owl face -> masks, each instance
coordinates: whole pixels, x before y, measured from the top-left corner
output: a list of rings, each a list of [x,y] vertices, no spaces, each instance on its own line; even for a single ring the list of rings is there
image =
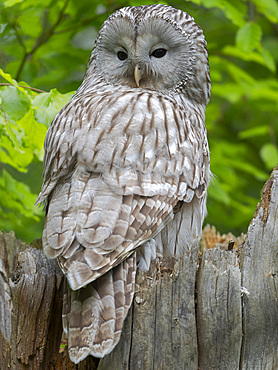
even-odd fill
[[[134,14],[130,15],[115,17],[105,24],[100,33],[95,52],[98,72],[106,81],[110,83],[163,91],[175,88],[179,82],[188,79],[193,67],[193,61],[194,52],[188,38],[170,23],[166,20],[158,17],[137,18]]]

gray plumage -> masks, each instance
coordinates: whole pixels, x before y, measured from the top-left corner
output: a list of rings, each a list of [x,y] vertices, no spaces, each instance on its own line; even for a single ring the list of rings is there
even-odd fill
[[[210,98],[210,83],[206,44],[202,30],[187,13],[164,5],[123,8],[111,15],[101,27],[83,82],[72,99],[55,117],[48,131],[45,142],[44,181],[37,203],[45,202],[46,216],[43,240],[45,254],[51,258],[57,257],[70,285],[64,300],[63,325],[69,339],[69,354],[73,362],[78,363],[90,354],[97,357],[102,357],[113,349],[119,340],[124,319],[132,302],[134,292],[137,254],[137,265],[146,270],[157,253],[180,255],[201,233],[202,224],[206,211],[206,197],[210,174],[208,145],[205,124],[205,108]],[[161,249],[160,232],[168,222],[173,231],[173,241],[169,241],[167,251]]]

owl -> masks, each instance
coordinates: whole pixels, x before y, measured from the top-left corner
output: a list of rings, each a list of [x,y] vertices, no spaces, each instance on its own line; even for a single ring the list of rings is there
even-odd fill
[[[209,153],[205,123],[205,109],[210,97],[210,79],[206,43],[202,30],[188,13],[160,4],[124,8],[117,11],[108,18],[101,27],[90,58],[84,80],[69,103],[56,115],[47,133],[45,144],[43,183],[37,202],[45,205],[46,216],[43,234],[43,246],[45,254],[50,258],[57,258],[69,284],[63,303],[63,327],[68,337],[68,348],[71,361],[78,363],[89,355],[102,357],[111,352],[119,340],[125,318],[133,300],[137,267],[147,270],[151,261],[158,254],[178,256],[185,252],[196,238],[200,236],[206,209],[207,188],[210,176]],[[173,238],[164,249],[157,241],[160,232],[167,224],[172,230]]]

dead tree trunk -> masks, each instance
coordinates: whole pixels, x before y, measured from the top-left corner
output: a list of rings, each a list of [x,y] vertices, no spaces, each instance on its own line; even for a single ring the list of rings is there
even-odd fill
[[[149,273],[139,273],[137,277],[138,286],[133,305],[126,320],[120,342],[111,354],[100,360],[88,358],[77,366],[71,363],[61,342],[61,314],[62,298],[65,281],[56,262],[47,260],[39,249],[31,248],[16,240],[13,234],[0,234],[0,368],[7,369],[158,369],[253,369],[278,369],[278,166],[264,187],[261,201],[250,224],[247,236],[242,245],[233,248],[228,236],[224,237],[215,234],[213,229],[206,228],[201,245],[197,241],[180,260],[167,259],[154,263]],[[167,228],[164,232],[167,237]]]

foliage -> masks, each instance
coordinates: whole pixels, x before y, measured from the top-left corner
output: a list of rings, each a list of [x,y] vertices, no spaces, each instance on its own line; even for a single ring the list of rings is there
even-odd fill
[[[13,86],[2,86],[0,93],[0,103],[2,114],[0,117],[0,161],[2,164],[0,180],[0,209],[1,213],[0,224],[0,229],[5,230],[14,230],[26,240],[32,240],[32,237],[41,235],[43,213],[39,208],[34,207],[34,205],[41,182],[41,165],[43,157],[43,144],[47,129],[50,124],[53,117],[69,100],[73,93],[61,94],[55,89],[51,90],[49,93],[45,92],[39,93],[30,88],[26,83],[19,84],[7,74],[0,70],[0,76]]]
[[[69,0],[1,0],[0,5],[0,84],[0,230],[15,230],[18,236],[27,241],[41,236],[43,220],[42,210],[33,206],[41,184],[43,143],[47,128],[54,116],[70,98],[81,82],[98,29],[110,13],[123,6],[150,4],[150,0],[96,0],[92,2]],[[278,6],[276,0],[255,0],[251,1],[235,0],[174,0],[167,3],[190,13],[204,30],[208,43],[212,85],[212,98],[207,110],[206,119],[211,152],[211,167],[214,175],[209,192],[207,222],[214,224],[221,231],[245,232],[251,219],[260,196],[260,191],[272,168],[278,163],[277,136],[278,126],[278,85],[276,68],[278,59]]]

